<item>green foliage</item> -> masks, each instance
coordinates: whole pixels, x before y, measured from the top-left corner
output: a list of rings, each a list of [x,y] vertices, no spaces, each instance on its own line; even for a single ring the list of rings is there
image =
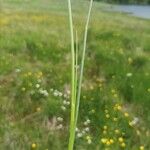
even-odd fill
[[[68,29],[67,2],[62,0],[38,0],[32,1],[2,0],[0,20],[0,81],[0,149],[3,150],[44,150],[48,149],[55,150],[63,150],[67,149],[69,136],[70,104],[70,38]],[[118,140],[119,136],[124,139],[127,149],[138,150],[140,146],[144,146],[146,150],[150,149],[150,133],[149,129],[150,119],[150,105],[149,101],[150,87],[150,52],[149,36],[150,34],[150,21],[145,19],[141,19],[120,13],[111,12],[105,12],[100,8],[108,6],[100,3],[94,3],[93,8],[92,18],[87,41],[87,48],[85,60],[85,71],[82,89],[78,127],[78,131],[76,135],[75,149],[81,149],[91,150],[108,148],[118,150],[122,149],[121,144]],[[82,37],[84,30],[82,26],[85,14],[88,5],[86,1],[72,1],[75,21],[74,27],[78,30],[79,44],[83,42]],[[114,143],[109,146],[110,139],[114,139]],[[82,51],[79,50],[79,56]],[[107,145],[105,142],[107,138]]]

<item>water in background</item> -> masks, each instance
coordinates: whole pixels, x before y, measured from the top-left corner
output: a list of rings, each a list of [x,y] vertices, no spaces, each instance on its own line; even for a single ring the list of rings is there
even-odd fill
[[[143,18],[150,19],[150,6],[146,6],[140,5],[141,6],[137,5],[113,5],[111,6],[109,11],[117,11],[129,13],[132,15]]]

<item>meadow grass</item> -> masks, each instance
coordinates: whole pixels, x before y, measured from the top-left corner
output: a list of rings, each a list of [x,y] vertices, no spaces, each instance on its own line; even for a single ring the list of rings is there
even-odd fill
[[[70,106],[70,57],[70,35],[68,21],[67,1],[58,0],[54,1],[40,0],[31,1],[7,0],[1,0],[0,29],[0,53],[0,123],[0,149],[5,150],[21,150],[36,149],[41,150],[45,149],[58,150],[67,149],[69,136]],[[146,150],[150,149],[150,130],[150,117],[149,104],[150,84],[149,76],[150,72],[149,52],[150,48],[149,40],[150,38],[150,21],[134,17],[121,13],[107,12],[102,9],[109,5],[94,2],[93,9],[87,42],[87,49],[80,105],[80,110],[75,141],[75,149],[97,150],[108,148],[113,150],[128,149],[136,150],[145,148]],[[79,48],[78,53],[79,57],[77,62],[81,61],[83,41],[85,19],[89,2],[79,1],[73,1],[72,6],[75,30],[78,30],[78,42]]]

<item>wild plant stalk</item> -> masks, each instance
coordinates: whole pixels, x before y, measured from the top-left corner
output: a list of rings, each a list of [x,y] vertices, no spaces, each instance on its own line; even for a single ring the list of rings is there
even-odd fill
[[[70,134],[69,141],[68,150],[73,150],[75,135],[75,108],[76,110],[75,105],[76,100],[75,89],[75,59],[74,44],[74,35],[73,26],[72,13],[71,2],[72,1],[68,0],[68,4],[69,16],[70,29],[71,39],[71,114],[70,118],[71,116],[70,121]]]
[[[77,101],[77,96],[78,82],[78,34],[76,30],[75,41],[75,47],[76,45],[75,50],[75,93],[76,99]]]
[[[81,91],[81,89],[83,74],[84,65],[85,55],[86,48],[87,36],[88,28],[90,16],[93,2],[93,0],[91,0],[89,10],[85,27],[84,37],[83,50],[81,62],[81,67],[79,79],[79,84],[78,81],[78,72],[77,68],[78,62],[78,36],[76,31],[76,50],[75,52],[74,45],[74,39],[73,22],[72,15],[71,0],[68,0],[69,19],[70,28],[71,40],[71,75],[71,109],[70,130],[70,134],[69,141],[68,150],[73,150],[74,146],[75,136],[75,131],[78,117],[79,107]]]
[[[87,37],[89,22],[92,8],[93,2],[93,0],[91,0],[90,3],[89,9],[86,22],[84,34],[84,39],[83,43],[84,41],[83,46],[83,51],[81,61],[81,66],[79,80],[78,86],[77,97],[76,112],[76,118],[75,125],[77,124],[79,109],[80,100],[81,94],[81,90],[83,75],[84,65],[85,59],[85,55],[87,43]]]

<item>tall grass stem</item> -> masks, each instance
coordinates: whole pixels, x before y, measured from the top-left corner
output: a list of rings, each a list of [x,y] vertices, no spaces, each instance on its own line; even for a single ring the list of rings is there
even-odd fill
[[[79,111],[80,100],[81,94],[81,89],[83,76],[84,64],[85,59],[85,55],[87,44],[87,36],[89,23],[91,14],[91,12],[93,4],[93,0],[91,0],[90,3],[89,9],[86,22],[84,34],[83,49],[81,61],[81,66],[79,80],[78,88],[77,95],[78,93],[77,97],[76,112],[76,117],[75,126],[77,123]]]
[[[74,146],[75,136],[75,131],[77,123],[78,115],[79,111],[80,97],[81,93],[81,89],[83,74],[84,65],[85,55],[87,39],[88,28],[90,17],[93,1],[93,0],[90,1],[90,4],[88,13],[85,27],[84,36],[83,47],[83,51],[81,61],[81,67],[79,79],[79,83],[78,80],[78,68],[77,70],[78,62],[78,36],[76,31],[76,50],[75,52],[74,45],[74,37],[73,22],[72,15],[71,0],[68,0],[69,19],[70,28],[71,42],[71,106],[70,130],[70,134],[69,141],[68,150],[73,150]]]
[[[74,44],[74,35],[73,26],[72,13],[71,2],[72,1],[68,0],[68,4],[69,16],[70,32],[71,38],[71,109],[70,124],[70,134],[69,141],[68,150],[73,150],[75,137],[75,113],[76,109],[75,105],[77,104],[75,104],[76,100],[75,91],[75,85],[74,87],[75,83],[75,59]]]
[[[78,81],[78,34],[76,29],[75,40],[75,89],[76,101],[77,99],[77,95]],[[77,105],[77,102],[76,103]]]

